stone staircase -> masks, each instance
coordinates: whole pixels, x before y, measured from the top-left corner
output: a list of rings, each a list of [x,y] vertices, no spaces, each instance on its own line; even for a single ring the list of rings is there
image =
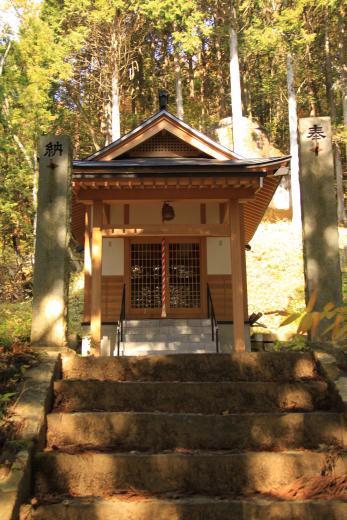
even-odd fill
[[[211,337],[211,321],[208,319],[149,319],[145,320],[125,320],[125,336],[121,354],[129,356],[165,354],[213,353],[216,352],[216,346]]]
[[[236,353],[229,355],[225,354],[179,355],[107,358],[64,357],[61,377],[54,385],[55,400],[53,409],[47,418],[47,447],[42,453],[37,453],[34,464],[34,500],[21,508],[20,520],[302,520],[345,520],[347,516],[347,502],[340,499],[305,499],[300,492],[329,484],[331,494],[335,478],[345,483],[345,499],[347,500],[347,431],[341,400],[335,390],[320,374],[314,358],[309,354],[289,353]]]

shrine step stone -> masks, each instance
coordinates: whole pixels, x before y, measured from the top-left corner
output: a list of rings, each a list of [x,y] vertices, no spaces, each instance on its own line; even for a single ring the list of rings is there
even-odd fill
[[[180,382],[148,381],[144,382],[86,381],[61,380],[54,383],[55,403],[58,410],[71,413],[89,410],[92,402],[95,410],[102,411],[134,411],[141,412],[160,411],[166,413],[189,413],[220,414],[224,413],[311,411],[316,410],[331,410],[334,404],[326,382],[320,381],[312,381],[281,383],[245,382]]]
[[[158,353],[165,355],[169,354],[210,353],[216,352],[216,343],[212,338],[211,321],[207,319],[145,319],[141,320],[126,320],[124,326],[124,341],[121,346],[121,354],[125,356],[135,356],[152,355]]]
[[[204,354],[197,359],[195,355],[167,356],[121,357],[103,358],[72,356],[64,356],[62,360],[62,379],[67,380],[132,381],[200,381],[204,382],[241,381],[283,382],[298,381],[322,380],[316,363],[311,353],[298,353],[260,352],[256,353],[244,352],[236,352],[229,354]]]
[[[168,355],[110,358],[63,356],[61,376],[54,384],[54,405],[47,417],[47,447],[35,455],[33,463],[33,501],[21,507],[20,520],[177,520],[341,520],[347,518],[347,436],[346,419],[340,397],[310,353],[233,353],[235,354]]]
[[[150,497],[140,500],[136,497],[132,499],[117,496],[110,499],[100,498],[91,499],[75,498],[66,499],[62,502],[41,505],[35,508],[29,505],[23,506],[21,520],[79,520],[83,519],[104,520],[234,520],[346,520],[346,502],[338,500],[329,501],[317,500],[292,501],[288,502],[259,498],[235,499],[223,497],[160,497],[154,498]]]
[[[243,450],[314,449],[318,449],[322,445],[336,445],[347,448],[347,431],[341,414],[332,412],[292,413],[230,413],[226,415],[186,413],[113,412],[88,412],[62,413],[56,412],[48,415],[47,434],[47,447],[62,450],[77,444],[80,449],[103,449],[112,446],[123,451],[141,450],[148,451],[181,449],[218,450]]]

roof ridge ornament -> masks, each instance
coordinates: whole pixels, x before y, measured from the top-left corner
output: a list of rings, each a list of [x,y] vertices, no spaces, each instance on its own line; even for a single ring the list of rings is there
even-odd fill
[[[169,100],[169,95],[167,91],[165,90],[159,90],[159,110],[167,110],[167,108]]]

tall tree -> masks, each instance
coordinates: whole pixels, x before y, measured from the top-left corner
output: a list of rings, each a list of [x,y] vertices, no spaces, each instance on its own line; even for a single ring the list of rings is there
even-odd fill
[[[299,169],[299,155],[298,138],[297,134],[298,130],[297,105],[292,54],[288,50],[287,59],[287,77],[288,99],[288,109],[289,129],[290,143],[291,165],[291,195],[293,216],[292,220],[294,225],[297,229],[301,229],[302,224],[301,217],[301,201],[300,192]]]
[[[235,1],[231,1],[230,14],[229,36],[230,40],[230,76],[231,98],[232,115],[233,139],[234,150],[242,154],[244,144],[244,140],[242,108],[241,85],[238,50],[238,40],[237,33],[238,29],[237,6]]]

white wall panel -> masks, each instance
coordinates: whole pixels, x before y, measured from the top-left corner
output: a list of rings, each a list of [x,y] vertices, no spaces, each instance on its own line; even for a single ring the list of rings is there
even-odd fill
[[[120,238],[104,238],[103,241],[102,266],[102,275],[114,276],[119,275],[119,276],[124,274],[124,239]]]
[[[207,237],[207,275],[231,274],[231,262],[230,243],[230,239],[227,237]]]

